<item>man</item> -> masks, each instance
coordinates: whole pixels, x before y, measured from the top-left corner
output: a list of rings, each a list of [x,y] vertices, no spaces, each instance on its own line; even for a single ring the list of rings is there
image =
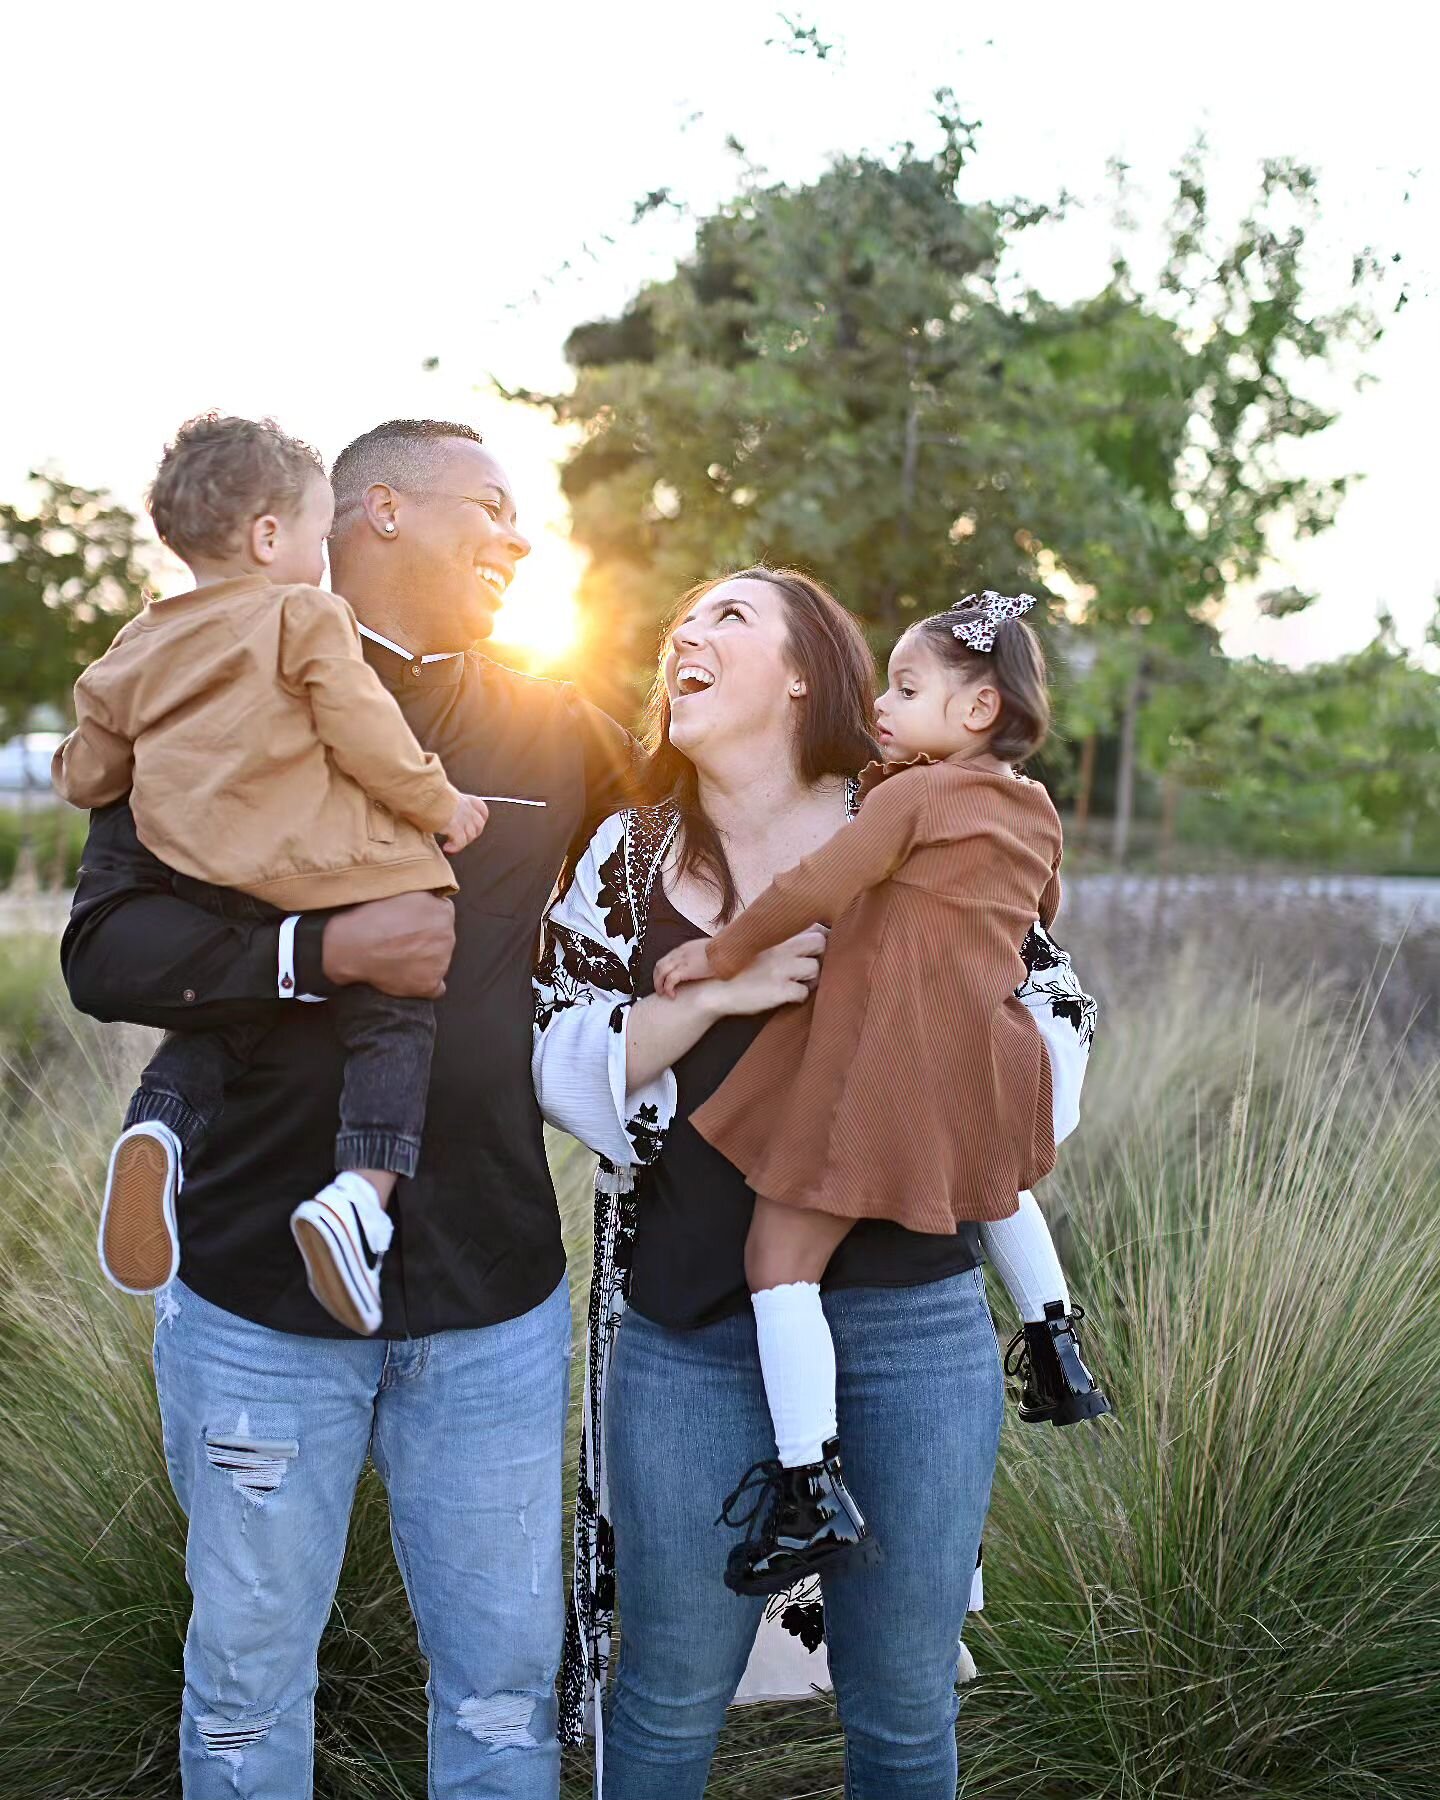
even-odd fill
[[[571,1331],[559,1224],[530,1077],[532,955],[539,915],[566,856],[623,797],[631,740],[567,686],[516,675],[475,653],[528,546],[503,471],[468,426],[395,420],[357,439],[336,461],[332,579],[359,617],[369,659],[419,739],[463,790],[492,798],[485,835],[456,860],[457,902],[415,894],[275,925],[223,920],[186,901],[185,883],[144,851],[125,803],[95,813],[61,960],[73,1003],[90,1014],[180,1030],[272,1013],[276,1026],[226,1097],[225,1109],[179,1200],[180,1274],[157,1308],[156,1373],[170,1476],[188,1519],[187,1572],[195,1601],[186,1642],[180,1749],[186,1800],[303,1800],[311,1791],[316,1653],[339,1575],[354,1489],[369,1451],[388,1490],[395,1546],[429,1666],[431,1800],[539,1800],[559,1792],[553,1685],[561,1647],[561,1465]],[[322,1004],[303,1004],[360,981],[396,994],[442,994],[420,1168],[394,1202],[395,1237],[384,1263],[379,1338],[350,1337],[310,1296],[287,1221],[297,1198],[329,1178],[343,1058]]]

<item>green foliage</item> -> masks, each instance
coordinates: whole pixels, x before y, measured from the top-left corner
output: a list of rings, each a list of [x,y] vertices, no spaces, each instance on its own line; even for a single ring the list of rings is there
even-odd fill
[[[49,706],[71,717],[71,689],[80,672],[107,648],[117,629],[141,606],[143,575],[138,559],[140,543],[136,518],[104,492],[66,484],[53,474],[38,472],[31,476],[37,497],[31,510],[0,502],[0,737],[25,729],[35,709]]]
[[[1372,644],[1353,655],[1297,671],[1252,659],[1230,663],[1204,718],[1173,730],[1166,751],[1178,779],[1209,794],[1216,823],[1242,844],[1265,845],[1267,855],[1368,863],[1386,860],[1395,868],[1440,868],[1440,679],[1397,645],[1392,622],[1385,618]]]
[[[987,1544],[988,1608],[968,1633],[981,1672],[959,1720],[964,1792],[1025,1800],[1395,1800],[1427,1791],[1440,1747],[1435,1710],[1423,1704],[1440,1607],[1440,1499],[1433,1448],[1440,1435],[1440,1283],[1434,1232],[1440,1168],[1434,1037],[1402,1033],[1417,1001],[1437,991],[1436,942],[1417,937],[1402,952],[1378,1006],[1357,1001],[1373,959],[1393,949],[1371,919],[1265,902],[1170,906],[1145,923],[1077,893],[1068,934],[1106,1009],[1080,1137],[1068,1148],[1051,1207],[1078,1297],[1091,1309],[1091,1346],[1121,1409],[1113,1430],[1059,1433],[1007,1424]],[[78,1023],[52,1045],[46,1076],[20,1082],[0,1152],[0,1346],[19,1378],[0,1391],[7,1475],[0,1487],[0,1572],[8,1602],[0,1662],[0,1791],[49,1800],[172,1800],[184,1613],[182,1526],[165,1480],[148,1360],[149,1309],[106,1290],[93,1267],[94,1206],[103,1157],[147,1036]],[[316,1792],[324,1800],[400,1800],[424,1787],[423,1676],[373,1474],[362,1486],[335,1615],[322,1648]],[[735,1713],[706,1790],[720,1800],[839,1799],[841,1776],[835,1711],[827,1701]],[[577,1280],[587,1251],[587,1159],[567,1149],[558,1170]],[[567,1758],[567,1800],[590,1794],[588,1760]]]
[[[88,815],[61,804],[23,813],[12,808],[0,808],[0,889],[8,885],[14,875],[24,847],[28,842],[36,868],[49,885],[69,888],[76,880],[88,826]]]
[[[581,434],[563,475],[576,537],[591,556],[583,597],[613,650],[602,683],[618,661],[642,685],[662,612],[694,580],[757,560],[802,564],[832,583],[884,652],[907,621],[978,587],[1049,589],[1062,738],[1120,733],[1117,808],[1128,824],[1137,767],[1159,777],[1214,714],[1226,676],[1214,620],[1229,588],[1259,573],[1276,519],[1309,536],[1330,524],[1346,484],[1290,474],[1286,452],[1332,422],[1302,391],[1307,371],[1373,339],[1374,259],[1357,256],[1349,296],[1326,311],[1306,289],[1307,242],[1320,208],[1314,173],[1289,161],[1265,163],[1254,204],[1229,238],[1213,227],[1199,150],[1179,167],[1164,268],[1148,293],[1122,255],[1101,293],[1062,306],[1005,279],[1007,249],[1054,208],[961,200],[956,185],[975,157],[975,130],[944,91],[937,96],[938,149],[840,158],[811,185],[769,184],[751,171],[735,199],[698,224],[694,250],[669,279],[647,285],[620,317],[579,325],[569,340],[575,390],[546,402]],[[1274,610],[1299,611],[1307,595],[1274,596]]]

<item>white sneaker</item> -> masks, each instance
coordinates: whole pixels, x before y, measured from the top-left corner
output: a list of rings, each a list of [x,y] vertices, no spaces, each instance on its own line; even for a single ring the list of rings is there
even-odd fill
[[[182,1147],[176,1134],[165,1124],[149,1120],[126,1129],[115,1144],[110,1157],[97,1241],[100,1265],[108,1280],[122,1291],[134,1294],[152,1293],[165,1287],[175,1277],[180,1257],[175,1210],[176,1197],[183,1184]]]
[[[354,1171],[346,1171],[314,1198],[301,1203],[291,1215],[291,1230],[305,1262],[309,1287],[316,1300],[338,1321],[361,1335],[374,1335],[381,1322],[380,1278],[383,1255],[392,1240],[393,1226],[370,1183]]]

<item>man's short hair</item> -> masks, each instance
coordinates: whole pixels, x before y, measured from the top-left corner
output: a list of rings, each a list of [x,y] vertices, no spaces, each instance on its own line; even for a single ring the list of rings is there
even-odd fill
[[[312,447],[280,430],[272,419],[252,420],[210,412],[185,421],[167,447],[146,499],[149,511],[160,539],[185,560],[233,554],[247,525],[268,513],[291,513],[300,505],[310,484],[325,474],[322,458]]]
[[[330,477],[336,500],[336,516],[360,503],[369,487],[380,482],[401,491],[418,491],[433,477],[439,451],[448,440],[461,440],[481,445],[482,435],[467,424],[431,419],[397,419],[383,423],[355,439],[335,458]]]

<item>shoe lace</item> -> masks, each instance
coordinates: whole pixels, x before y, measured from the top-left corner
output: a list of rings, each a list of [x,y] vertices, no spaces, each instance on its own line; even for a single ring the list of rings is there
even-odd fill
[[[763,1510],[766,1500],[778,1490],[782,1475],[782,1466],[778,1459],[766,1459],[753,1464],[726,1500],[715,1522],[736,1529],[748,1526],[746,1542],[751,1542],[759,1535]],[[748,1511],[737,1513],[735,1509],[749,1496],[751,1502]]]

